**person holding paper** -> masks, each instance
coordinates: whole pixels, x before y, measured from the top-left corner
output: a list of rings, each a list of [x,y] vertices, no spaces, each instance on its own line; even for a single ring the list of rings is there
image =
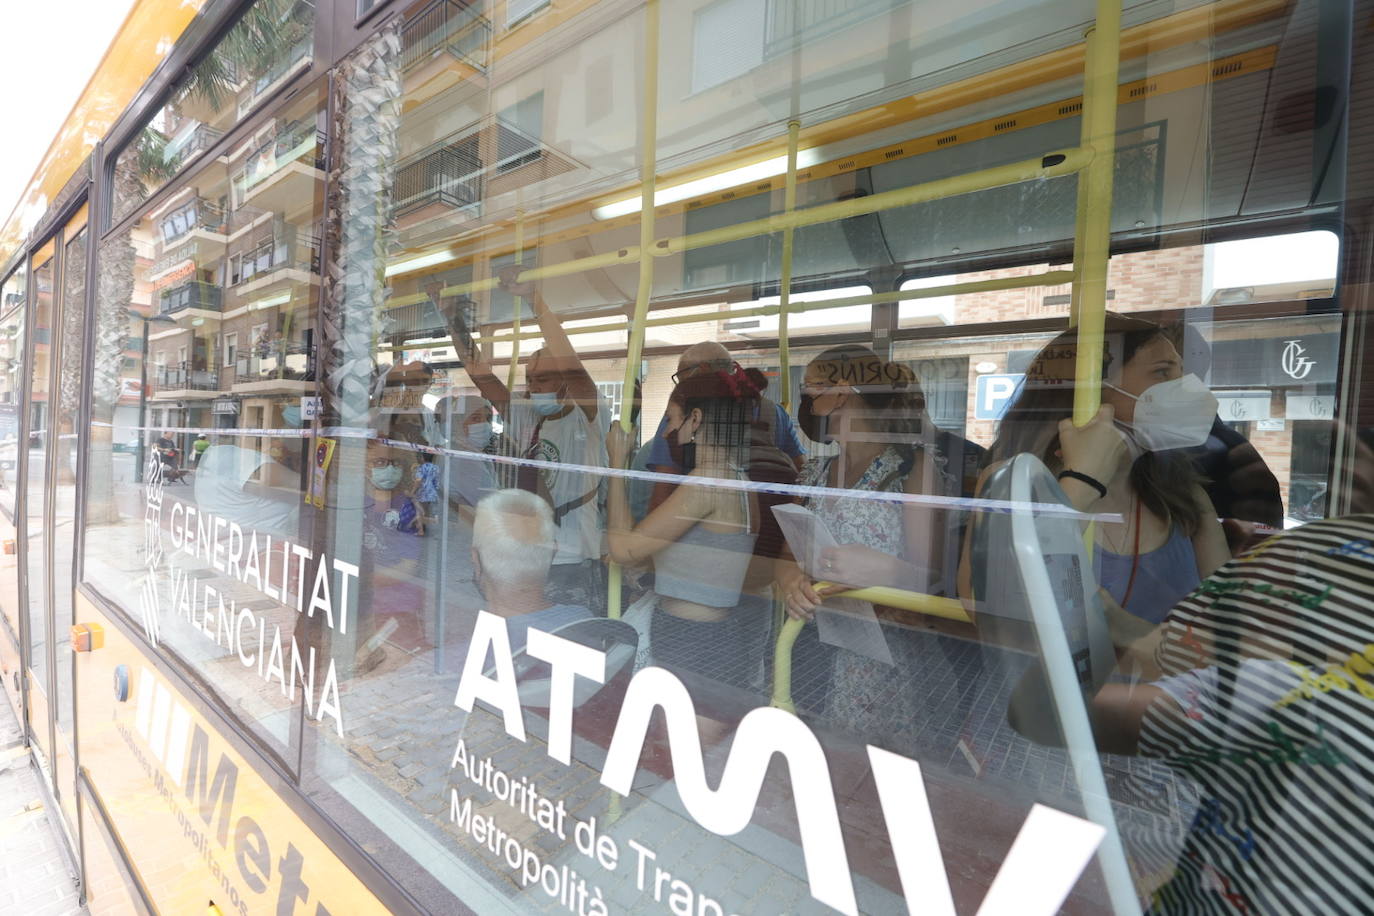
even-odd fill
[[[855,587],[885,585],[929,593],[942,565],[944,521],[941,512],[910,498],[925,494],[958,495],[960,483],[933,445],[925,419],[925,397],[913,373],[904,365],[882,361],[866,347],[847,345],[823,352],[806,367],[799,415],[802,429],[812,441],[832,443],[826,452],[808,458],[799,483],[829,491],[803,500],[803,509],[810,511],[808,555],[778,564],[778,584],[790,616],[810,620],[833,593]],[[911,626],[918,622],[934,628],[972,633],[971,626],[856,603],[836,606],[832,599],[813,627],[806,628],[794,654],[794,681],[812,685],[798,692],[818,694],[817,682],[824,680],[825,716],[877,745],[902,752],[913,752],[923,704],[931,698],[917,695],[913,674],[949,666],[940,637]],[[815,580],[838,583],[818,590]],[[780,518],[786,531],[799,529]]]

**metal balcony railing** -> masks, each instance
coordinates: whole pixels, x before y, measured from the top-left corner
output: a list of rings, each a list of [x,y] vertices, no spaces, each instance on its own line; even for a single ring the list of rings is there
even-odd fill
[[[222,311],[222,290],[216,285],[201,281],[191,281],[163,291],[160,296],[160,314],[171,315],[189,308],[193,308],[211,311]]]
[[[490,21],[476,12],[476,7],[461,5],[453,0],[435,0],[408,19],[402,31],[401,65],[404,73],[433,58],[436,53],[446,52],[481,72],[486,70],[491,32]]]
[[[311,349],[301,344],[281,345],[274,342],[259,346],[260,354],[241,357],[235,363],[235,383],[241,383],[277,379],[294,380],[306,380],[313,374],[313,353]]]
[[[172,171],[177,171],[201,153],[208,149],[223,136],[224,132],[204,124],[200,124],[188,133],[179,135],[170,142],[164,152],[164,160]]]
[[[481,198],[481,182],[480,167],[474,157],[453,144],[434,149],[398,167],[394,187],[395,212],[398,216],[433,203],[442,203],[455,208],[477,203]]]
[[[241,255],[231,256],[231,264],[238,268],[231,275],[232,282],[237,285],[259,278],[277,270],[291,268],[316,274],[320,273],[320,239],[314,236],[299,236],[293,246],[274,238],[266,240]]]
[[[173,244],[194,230],[200,229],[221,234],[226,231],[225,213],[219,205],[197,197],[189,203],[170,213],[158,223],[163,245],[167,246]]]
[[[323,168],[323,155],[326,139],[324,133],[318,130],[314,119],[307,119],[286,124],[271,137],[249,153],[244,176],[244,190],[249,191],[290,162],[300,158],[309,151],[305,146],[313,141],[313,153],[310,157],[311,164],[316,168]]]
[[[191,368],[186,362],[173,366],[156,366],[154,385],[156,390],[189,390],[218,391],[219,374],[215,369]]]
[[[238,114],[241,118],[254,108],[267,92],[273,88],[285,75],[313,56],[313,38],[307,38],[294,46],[266,71],[256,77],[245,89],[239,99],[237,104]]]

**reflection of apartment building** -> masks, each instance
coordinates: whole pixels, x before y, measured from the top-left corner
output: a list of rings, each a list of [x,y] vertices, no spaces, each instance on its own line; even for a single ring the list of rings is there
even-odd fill
[[[321,272],[318,211],[323,181],[320,134],[316,117],[309,115],[270,120],[247,141],[201,173],[199,185],[177,193],[149,215],[148,229],[155,242],[147,276],[156,304],[156,321],[150,325],[149,396],[156,424],[240,429],[282,425],[282,408],[313,389],[316,305]]]

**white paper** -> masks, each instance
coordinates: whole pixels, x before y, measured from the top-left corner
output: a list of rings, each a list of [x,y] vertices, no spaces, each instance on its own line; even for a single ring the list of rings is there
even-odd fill
[[[888,665],[894,663],[872,603],[846,598],[833,597],[826,600],[817,611],[816,620],[821,641],[874,659]],[[840,546],[825,523],[810,510],[800,505],[776,505],[772,509],[790,549],[802,570],[814,580],[824,580],[821,556],[824,549]]]

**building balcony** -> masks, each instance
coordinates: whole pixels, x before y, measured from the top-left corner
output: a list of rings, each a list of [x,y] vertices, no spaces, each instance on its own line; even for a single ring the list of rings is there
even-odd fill
[[[215,144],[223,136],[223,132],[203,123],[190,122],[194,127],[185,128],[170,140],[164,150],[163,158],[172,171],[177,171]]]
[[[402,32],[401,64],[404,73],[409,73],[442,55],[448,55],[478,71],[485,71],[491,35],[491,25],[487,19],[477,13],[475,7],[463,6],[453,0],[434,0],[420,12],[408,18]]]
[[[201,281],[190,281],[179,286],[161,291],[159,313],[166,316],[176,316],[183,314],[210,313],[199,317],[217,317],[222,308],[222,290],[216,285]]]
[[[165,258],[174,252],[167,250],[176,245],[183,249],[188,244],[199,239],[223,246],[226,239],[227,226],[223,209],[215,203],[196,197],[189,203],[170,213],[159,222],[159,234]]]
[[[184,363],[176,366],[158,366],[151,381],[152,389],[151,396],[155,398],[209,398],[219,393],[219,373],[213,369],[194,369]]]
[[[447,145],[433,149],[398,166],[393,192],[395,216],[400,217],[434,205],[452,209],[473,205],[481,201],[481,181],[480,166],[469,149],[473,144],[465,143],[461,146]]]
[[[236,362],[233,392],[243,394],[292,394],[309,393],[314,387],[314,354],[310,348],[298,344],[283,346],[270,344],[259,348],[264,355],[241,357]]]

